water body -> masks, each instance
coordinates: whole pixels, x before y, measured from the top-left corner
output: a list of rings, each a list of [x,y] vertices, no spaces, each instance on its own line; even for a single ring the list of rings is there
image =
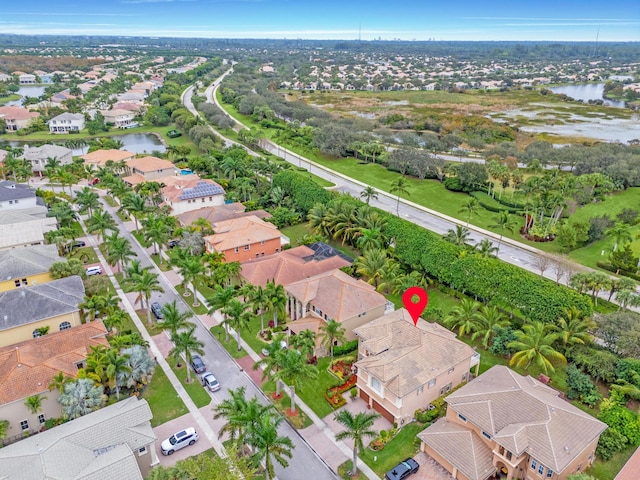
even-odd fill
[[[155,151],[162,153],[166,151],[166,147],[156,135],[144,133],[138,133],[134,134],[117,135],[110,138],[123,142],[122,150],[129,151],[138,154],[150,154]],[[2,144],[14,147],[21,146],[30,142],[26,141],[22,142],[11,140],[13,141],[0,142],[0,149]],[[83,155],[87,153],[88,147],[71,149],[74,156]],[[64,136],[57,136],[52,138],[51,143],[55,143],[64,145]]]
[[[603,95],[605,83],[600,83],[598,84],[580,84],[549,88],[553,93],[560,94],[564,94],[574,99],[582,101],[586,103],[590,100],[603,100],[604,105],[616,108],[625,108],[625,102],[623,101],[604,99]]]
[[[45,86],[36,86],[30,85],[32,86],[21,86],[15,94],[21,95],[22,98],[12,101],[5,103],[6,106],[15,105],[21,106],[23,101],[23,97],[35,97],[37,98],[44,94],[45,90]]]

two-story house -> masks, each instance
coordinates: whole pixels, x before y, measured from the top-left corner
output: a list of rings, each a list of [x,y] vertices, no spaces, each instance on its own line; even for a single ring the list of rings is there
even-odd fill
[[[480,358],[479,354],[466,344],[456,338],[454,333],[439,325],[419,319],[415,326],[407,310],[403,308],[376,319],[356,329],[355,333],[359,340],[357,367],[357,386],[360,396],[375,410],[389,420],[401,426],[412,419],[417,409],[426,408],[436,399],[469,379],[471,374],[470,370],[474,367],[477,375]]]
[[[73,328],[55,332],[0,348],[0,363],[2,370],[0,377],[0,418],[10,421],[8,436],[13,436],[26,432],[37,432],[44,423],[47,418],[59,418],[62,413],[61,408],[57,401],[57,395],[50,393],[48,388],[54,376],[61,372],[67,377],[76,378],[79,368],[86,366],[85,362],[91,347],[102,345],[108,348],[107,331],[102,321],[94,321]],[[41,410],[34,413],[25,406],[26,398],[35,395],[41,395],[43,399]]]
[[[135,122],[135,113],[131,111],[123,109],[112,109],[110,110],[105,110],[101,112],[107,124],[113,124],[117,128],[131,128],[137,126],[137,122]]]
[[[40,117],[40,113],[31,111],[21,107],[15,106],[0,106],[0,119],[4,120],[6,125],[6,132],[13,132],[28,127],[31,121],[36,118]]]
[[[497,365],[447,397],[447,415],[417,435],[422,442],[421,449],[437,461],[458,480],[486,480],[499,471],[506,479],[547,480],[566,480],[568,476],[585,470],[593,463],[599,438],[607,425],[560,398],[558,392],[530,376],[522,376],[506,367]]]
[[[85,164],[97,167],[105,167],[108,161],[118,164],[121,162],[126,162],[135,158],[135,153],[123,150],[113,149],[100,149],[86,154],[79,157],[84,160]]]
[[[56,159],[61,166],[71,164],[73,160],[72,155],[72,150],[63,146],[46,144],[39,147],[29,147],[28,145],[24,145],[22,158],[30,162],[33,173],[41,177],[43,176],[47,163],[49,159]]]
[[[10,345],[33,338],[37,338],[41,333],[40,329],[48,327],[50,333],[75,327],[81,324],[81,319],[79,305],[84,299],[85,290],[82,280],[79,276],[71,276],[41,284],[26,286],[8,291],[0,292],[0,347]]]
[[[47,209],[44,205],[35,207],[5,210],[5,211],[0,210],[0,250],[4,250],[10,248],[44,244],[44,235],[48,232],[57,228],[57,222],[56,217],[47,217]]]
[[[225,200],[225,191],[221,186],[212,180],[208,179],[201,179],[196,176],[186,175],[177,178],[168,185],[162,188],[162,197],[165,204],[170,206],[172,211],[172,215],[179,215],[186,212],[196,210],[205,207],[212,207],[224,205]]]
[[[292,321],[287,325],[291,333],[296,334],[303,330],[309,330],[319,333],[322,324],[334,319],[344,327],[346,341],[352,340],[356,338],[354,330],[363,325],[394,310],[393,304],[387,301],[384,296],[377,292],[374,287],[361,280],[356,279],[338,269],[334,269],[323,273],[288,284],[284,288],[289,298],[286,308],[287,313]],[[318,337],[318,346],[321,341]]]
[[[264,221],[253,215],[219,222],[212,225],[215,234],[204,237],[206,250],[208,253],[216,252],[224,254],[226,262],[241,262],[251,259],[273,254],[282,250],[283,245],[287,244],[289,240],[283,235],[274,224]]]
[[[24,74],[19,75],[19,81],[20,85],[31,85],[36,84],[36,79],[37,81],[36,75],[32,74],[28,74],[24,73]]]
[[[264,210],[247,211],[244,205],[239,202],[233,202],[214,207],[205,207],[183,213],[177,216],[179,224],[184,227],[190,226],[201,218],[211,225],[224,221],[247,216],[254,215],[259,218],[264,220],[272,217],[272,215]]]
[[[54,134],[63,133],[77,133],[85,128],[85,118],[83,114],[63,113],[51,119],[48,123],[50,133]]]
[[[22,248],[13,248],[4,250],[0,250],[0,292],[15,289],[24,286],[41,284],[52,280],[49,273],[49,269],[53,263],[64,260],[58,254],[58,248],[54,245],[35,245]]]
[[[25,184],[21,184],[8,180],[0,181],[0,212],[11,210],[16,210],[27,209],[39,206],[44,206],[44,204],[39,197],[36,196],[36,192],[29,186]]]
[[[53,478],[57,480],[100,479],[142,480],[147,477],[151,468],[159,462],[155,446],[157,438],[150,423],[152,413],[146,400],[139,400],[136,396],[123,400],[0,449],[0,472],[9,474],[8,479],[38,479]],[[19,472],[19,476],[15,476],[15,472]]]
[[[123,180],[130,185],[136,185],[143,182],[150,181],[160,181],[164,177],[172,176],[176,171],[174,164],[170,161],[151,156],[144,156],[146,157],[136,158],[126,161],[127,176],[123,177]]]

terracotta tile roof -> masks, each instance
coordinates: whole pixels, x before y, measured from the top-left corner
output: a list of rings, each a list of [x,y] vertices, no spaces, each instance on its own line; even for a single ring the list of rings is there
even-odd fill
[[[204,218],[212,225],[224,221],[247,216],[253,215],[261,219],[271,218],[271,214],[263,210],[258,210],[246,212],[244,205],[238,202],[212,207],[206,207],[183,213],[177,217],[181,225],[186,226],[190,225],[200,218]]]
[[[388,390],[398,397],[403,397],[467,359],[471,359],[477,353],[463,342],[455,338],[455,334],[435,323],[430,323],[420,319],[415,327],[407,310],[403,308],[378,318],[354,330],[360,341],[360,352],[368,351],[369,355],[358,361],[356,365],[379,379]]]
[[[272,280],[277,284],[285,286],[303,279],[350,265],[351,263],[338,255],[328,258],[319,260],[314,258],[314,250],[306,246],[298,246],[275,254],[243,262],[241,274],[244,279],[251,284],[265,286],[268,280]]]
[[[640,449],[639,447],[623,467],[617,475],[614,480],[637,480],[640,476]]]
[[[320,332],[320,327],[324,322],[324,320],[314,316],[307,316],[292,322],[287,323],[287,327],[292,333],[297,334],[305,330],[310,330],[317,334]]]
[[[281,238],[282,235],[275,225],[264,221],[253,215],[247,216],[215,223],[213,227],[215,234],[204,238],[207,244],[211,244],[216,251],[223,252],[233,248]]]
[[[476,434],[471,430],[442,418],[418,434],[418,438],[453,465],[470,480],[484,480],[496,472],[496,467],[492,465],[493,455],[491,448]]]
[[[62,371],[65,375],[75,377],[78,369],[76,363],[84,360],[88,354],[90,346],[103,345],[108,346],[106,338],[107,331],[102,321],[96,321],[65,330],[48,334],[44,336],[0,348],[0,406],[47,390],[53,376]]]
[[[146,179],[140,174],[136,174],[138,173],[128,176],[122,177],[122,180],[132,186],[134,186],[138,184],[146,181]]]
[[[0,118],[8,120],[26,120],[39,117],[41,113],[37,112],[32,112],[24,108],[15,106],[2,106],[0,109]]]
[[[360,280],[355,279],[342,271],[336,269],[292,283],[285,287],[286,292],[305,304],[309,302],[319,309],[331,319],[341,322],[357,316],[362,313],[386,305],[386,297],[375,291],[374,287]]]
[[[495,366],[447,397],[446,401],[453,410],[465,416],[468,421],[490,434],[496,442],[518,455],[525,451],[539,462],[559,473],[596,438],[607,428],[605,424],[560,398],[558,392],[529,376],[524,377],[504,366]]]
[[[133,159],[126,162],[128,167],[132,169],[134,168],[140,171],[145,172],[149,172],[171,168],[174,168],[173,162],[166,160],[151,156],[146,156],[139,158]]]
[[[169,201],[173,203],[178,201],[217,195],[224,195],[225,191],[221,186],[212,180],[208,179],[201,179],[198,177],[194,178],[190,175],[186,175],[189,179],[181,179],[179,175],[178,179],[170,185],[168,185],[161,190],[165,201]]]
[[[135,155],[135,153],[130,152],[122,150],[112,149],[108,149],[106,150],[97,150],[82,156],[80,158],[84,159],[86,163],[90,163],[102,166],[104,166],[109,159],[115,162],[132,159]]]

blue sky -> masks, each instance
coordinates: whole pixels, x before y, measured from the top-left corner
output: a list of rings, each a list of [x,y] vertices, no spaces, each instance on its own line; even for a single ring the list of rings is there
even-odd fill
[[[0,33],[162,36],[223,38],[294,38],[317,39],[357,39],[360,30],[362,39],[445,40],[529,40],[594,41],[599,34],[599,41],[640,41],[640,0],[579,1],[551,0],[452,0],[316,0],[312,1],[273,0],[67,0],[60,2],[33,0],[12,3],[7,0],[0,10]]]

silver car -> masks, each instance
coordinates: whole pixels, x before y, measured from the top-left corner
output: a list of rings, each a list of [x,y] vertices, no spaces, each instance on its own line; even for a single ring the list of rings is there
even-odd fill
[[[217,379],[212,373],[207,371],[201,374],[200,379],[202,385],[206,388],[212,392],[218,391],[221,387]]]

